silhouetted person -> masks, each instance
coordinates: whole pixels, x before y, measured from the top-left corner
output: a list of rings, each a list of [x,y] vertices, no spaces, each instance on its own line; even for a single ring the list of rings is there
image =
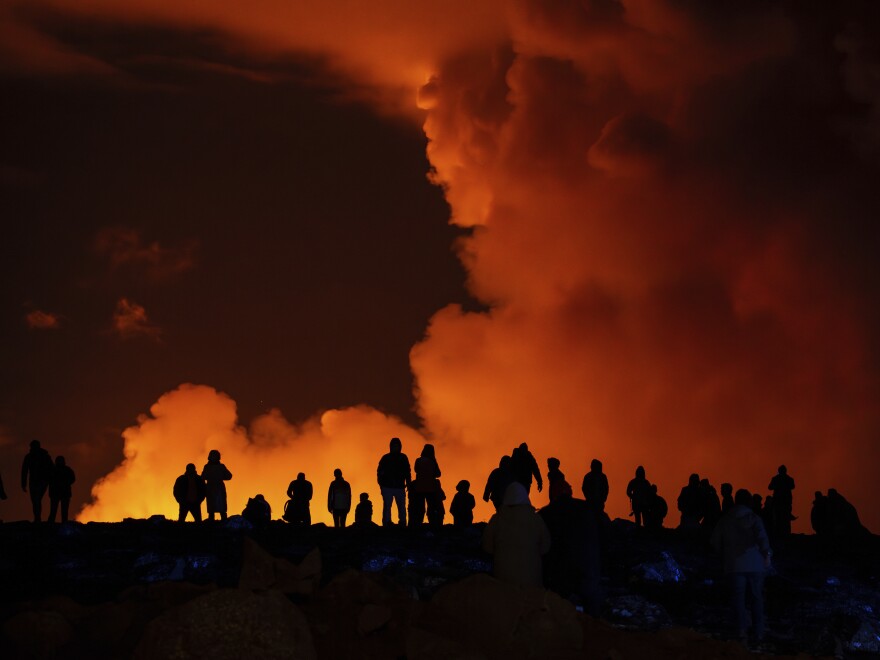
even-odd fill
[[[778,517],[773,495],[768,495],[765,499],[760,515],[766,531],[771,538],[777,537],[780,534]]]
[[[491,500],[497,512],[502,505],[504,495],[508,486],[515,480],[511,464],[512,460],[510,456],[505,455],[500,459],[499,466],[492,471],[489,475],[483,495],[483,500],[487,502]]]
[[[48,521],[54,524],[60,503],[61,515],[61,523],[68,522],[69,505],[72,494],[72,486],[76,479],[74,471],[67,465],[63,456],[57,456],[48,489],[50,501],[50,509]]]
[[[450,512],[453,518],[453,524],[457,527],[465,527],[470,526],[473,522],[473,511],[475,507],[475,497],[469,492],[470,484],[468,480],[461,480],[456,487],[456,493],[452,500],[450,507]]]
[[[602,462],[594,458],[591,462],[591,469],[584,477],[582,484],[582,492],[584,496],[584,500],[597,511],[604,511],[605,504],[609,493],[609,485],[607,477],[602,470]]]
[[[750,595],[750,606],[752,626],[757,644],[762,641],[764,633],[763,585],[766,572],[769,567],[772,554],[768,538],[762,522],[751,508],[752,498],[748,491],[742,489],[737,491],[734,506],[721,519],[714,529],[711,540],[717,552],[722,554],[725,574],[730,576],[737,627],[740,640],[746,642],[749,627],[746,600],[747,590]]]
[[[700,480],[700,494],[702,514],[702,525],[707,529],[712,529],[721,517],[721,503],[716,490],[706,478]]]
[[[372,502],[369,499],[369,494],[365,492],[360,494],[358,503],[355,509],[355,526],[368,526],[372,524],[373,506]]]
[[[185,473],[176,479],[173,489],[173,495],[179,506],[178,522],[184,522],[187,514],[192,515],[194,522],[200,522],[202,518],[201,511],[201,503],[206,499],[207,489],[204,479],[199,475],[194,464],[188,463],[185,469]]]
[[[402,444],[399,438],[392,438],[389,444],[390,451],[381,458],[377,470],[377,479],[383,500],[382,525],[392,525],[391,514],[392,501],[396,503],[398,511],[398,523],[401,527],[406,525],[406,512],[405,489],[410,487],[411,477],[411,471],[408,457],[401,452]]]
[[[435,527],[442,525],[445,509],[442,502],[445,497],[439,479],[441,472],[435,456],[434,446],[426,443],[419,457],[416,460],[414,466],[415,477],[409,487],[409,526],[418,526],[422,524],[427,513],[428,523]]]
[[[787,473],[786,465],[780,465],[777,473],[771,480],[767,488],[773,492],[773,503],[774,527],[777,532],[783,536],[791,534],[792,508],[792,492],[795,487],[794,479]]]
[[[227,520],[227,495],[225,481],[232,479],[232,474],[220,460],[221,456],[219,451],[215,449],[209,452],[207,463],[204,467],[201,475],[205,481],[207,495],[206,500],[208,519],[215,520],[215,514],[219,514],[221,520]]]
[[[310,504],[313,494],[313,488],[311,483],[306,480],[304,473],[300,472],[294,481],[290,482],[287,492],[289,499],[285,509],[285,519],[292,523],[307,526],[311,526]]]
[[[344,528],[346,525],[346,518],[351,508],[352,500],[351,488],[349,483],[343,479],[341,468],[334,469],[334,479],[330,484],[328,491],[328,510],[333,517],[334,527]]]
[[[752,496],[752,507],[753,511],[756,515],[761,516],[763,512],[763,497],[758,493],[754,493]]]
[[[629,483],[626,490],[627,497],[631,500],[631,513],[634,517],[635,522],[637,526],[643,525],[643,516],[648,509],[652,494],[650,482],[646,479],[644,466],[638,466],[635,472],[635,476]]]
[[[677,501],[677,507],[681,514],[681,518],[679,527],[682,529],[697,529],[703,514],[703,506],[699,475],[695,473],[690,475],[688,483],[681,491]]]
[[[570,495],[564,495],[555,499],[539,512],[550,533],[550,548],[543,561],[544,578],[545,586],[566,598],[576,595],[583,603],[585,612],[593,616],[599,616],[602,605],[600,582],[602,527],[602,515],[583,500],[574,498]]]
[[[525,487],[528,493],[530,490],[533,478],[536,482],[538,491],[542,491],[543,487],[543,482],[538,464],[533,454],[529,451],[527,443],[523,442],[519,447],[513,449],[511,456],[512,461],[511,466],[515,479]]]
[[[30,449],[24,458],[22,465],[21,478],[21,484],[23,491],[29,493],[32,504],[34,522],[41,522],[42,504],[42,499],[45,494],[50,482],[54,467],[51,457],[46,450],[41,448],[39,440],[31,440]]]
[[[721,483],[721,507],[722,515],[734,506],[733,491],[732,483]]]
[[[647,509],[644,514],[644,524],[647,529],[662,529],[664,520],[668,513],[668,506],[666,500],[658,494],[657,485],[651,485],[651,495]]]
[[[247,503],[242,513],[242,517],[252,524],[256,528],[260,529],[265,527],[271,522],[271,507],[262,494],[256,494],[253,498],[249,498]]]
[[[566,479],[564,473],[561,472],[559,459],[552,457],[547,459],[548,471],[547,476],[548,492],[550,503],[562,497],[571,497],[573,494],[573,489]]]
[[[821,491],[816,491],[811,510],[811,525],[816,535],[825,536],[830,532],[829,505],[828,500]]]
[[[828,489],[827,502],[828,508],[829,530],[833,537],[847,539],[861,536],[868,533],[861,523],[856,508],[835,489]]]
[[[550,549],[550,534],[544,521],[535,511],[529,500],[528,493],[520,482],[515,481],[509,485],[504,497],[501,509],[493,515],[484,531],[482,542],[483,550],[493,555],[493,575],[500,580],[520,586],[529,587],[543,587],[543,582],[541,557]]]

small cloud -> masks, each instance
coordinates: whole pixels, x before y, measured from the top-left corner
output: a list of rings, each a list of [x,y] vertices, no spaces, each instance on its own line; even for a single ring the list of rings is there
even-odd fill
[[[56,314],[49,312],[45,312],[41,310],[34,310],[25,315],[25,320],[29,328],[34,329],[56,329],[60,328],[60,317]]]
[[[196,241],[189,241],[177,247],[164,247],[157,241],[146,243],[137,230],[123,227],[109,227],[100,231],[95,238],[94,245],[96,252],[108,258],[113,271],[128,269],[140,276],[156,281],[162,281],[193,268],[195,264]]]
[[[144,307],[125,298],[120,298],[113,316],[113,329],[121,338],[126,339],[137,337],[146,337],[158,339],[162,332],[160,328],[150,322]]]

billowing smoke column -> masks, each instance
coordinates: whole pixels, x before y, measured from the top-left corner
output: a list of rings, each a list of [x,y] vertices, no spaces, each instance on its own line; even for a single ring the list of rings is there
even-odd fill
[[[781,4],[595,0],[591,2],[513,2],[506,6],[504,40],[493,37],[437,52],[433,77],[419,92],[435,182],[443,186],[456,223],[474,230],[458,247],[473,293],[489,310],[466,313],[454,305],[437,312],[411,356],[424,428],[419,434],[370,410],[336,411],[294,430],[277,413],[256,421],[249,436],[236,425],[232,401],[196,388],[169,393],[154,406],[153,417],[126,432],[126,463],[96,487],[97,504],[82,516],[106,519],[152,511],[169,498],[170,474],[154,484],[149,452],[174,452],[179,467],[214,446],[236,457],[227,461],[235,474],[252,471],[283,487],[297,471],[330,473],[343,446],[346,474],[373,485],[373,470],[391,435],[400,435],[412,460],[424,436],[434,440],[449,495],[459,478],[469,478],[478,497],[488,471],[515,445],[526,440],[541,462],[555,454],[576,491],[592,457],[602,458],[611,479],[610,514],[626,516],[625,485],[639,463],[672,504],[690,472],[761,492],[782,462],[799,484],[795,492],[796,528],[805,530],[812,490],[836,486],[859,505],[869,526],[880,529],[880,512],[871,494],[878,460],[877,303],[876,251],[878,111],[876,22],[859,3],[812,8]],[[339,62],[387,71],[393,55],[338,51],[324,45]],[[114,509],[111,503],[122,481],[143,486],[137,511]],[[197,395],[221,411],[198,422],[187,401]],[[343,441],[327,428],[328,418],[347,430]],[[233,480],[232,497],[245,497]],[[415,33],[431,26],[415,21]]]

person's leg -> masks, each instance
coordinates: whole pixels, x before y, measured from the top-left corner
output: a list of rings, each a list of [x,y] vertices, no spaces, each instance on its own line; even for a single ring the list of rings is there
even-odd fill
[[[304,512],[304,523],[306,526],[310,526],[311,524],[310,507],[307,505]]]
[[[382,487],[381,492],[383,502],[382,519],[382,526],[392,525],[391,514],[392,501],[395,499],[392,493],[392,490],[388,488]]]
[[[195,503],[197,504],[192,504],[189,510],[192,515],[195,522],[201,522],[202,517],[201,514],[201,507],[200,503]]]
[[[58,508],[59,500],[54,498],[50,498],[50,507],[48,519],[47,518],[48,522],[53,523],[55,522]]]
[[[634,509],[634,517],[637,527],[641,527],[642,525],[642,511],[639,509]]]
[[[743,642],[747,638],[748,626],[748,616],[745,603],[747,579],[745,574],[739,573],[731,573],[730,578],[732,591],[733,607],[735,612],[737,631],[739,637]]]
[[[340,519],[340,525],[341,529],[346,527],[347,511],[343,511],[339,513]]]
[[[183,504],[179,504],[179,509],[178,522],[184,522],[188,511],[187,505]]]
[[[756,639],[759,643],[763,640],[765,628],[763,595],[764,573],[753,573],[748,576],[749,589],[752,597],[751,607],[754,631]]]
[[[30,491],[30,495],[32,503],[33,517],[34,522],[41,522],[42,518],[42,502],[43,492],[38,489],[36,491],[32,488]]]
[[[402,527],[406,526],[407,522],[405,490],[402,488],[394,489],[394,499],[396,500],[398,511],[398,524]]]
[[[69,516],[69,510],[70,498],[63,498],[61,501],[61,522],[64,523],[68,522]]]

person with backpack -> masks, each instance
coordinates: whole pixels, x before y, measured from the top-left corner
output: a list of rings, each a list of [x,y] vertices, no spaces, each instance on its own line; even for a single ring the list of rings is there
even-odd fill
[[[305,474],[301,472],[294,481],[290,482],[287,492],[289,499],[285,506],[284,519],[293,524],[307,526],[311,526],[310,504],[313,494],[313,488],[311,483],[305,479]]]
[[[351,507],[352,497],[350,484],[343,478],[341,469],[338,468],[334,470],[334,479],[330,484],[328,491],[328,510],[333,517],[334,527],[344,528],[346,524],[346,519]]]

